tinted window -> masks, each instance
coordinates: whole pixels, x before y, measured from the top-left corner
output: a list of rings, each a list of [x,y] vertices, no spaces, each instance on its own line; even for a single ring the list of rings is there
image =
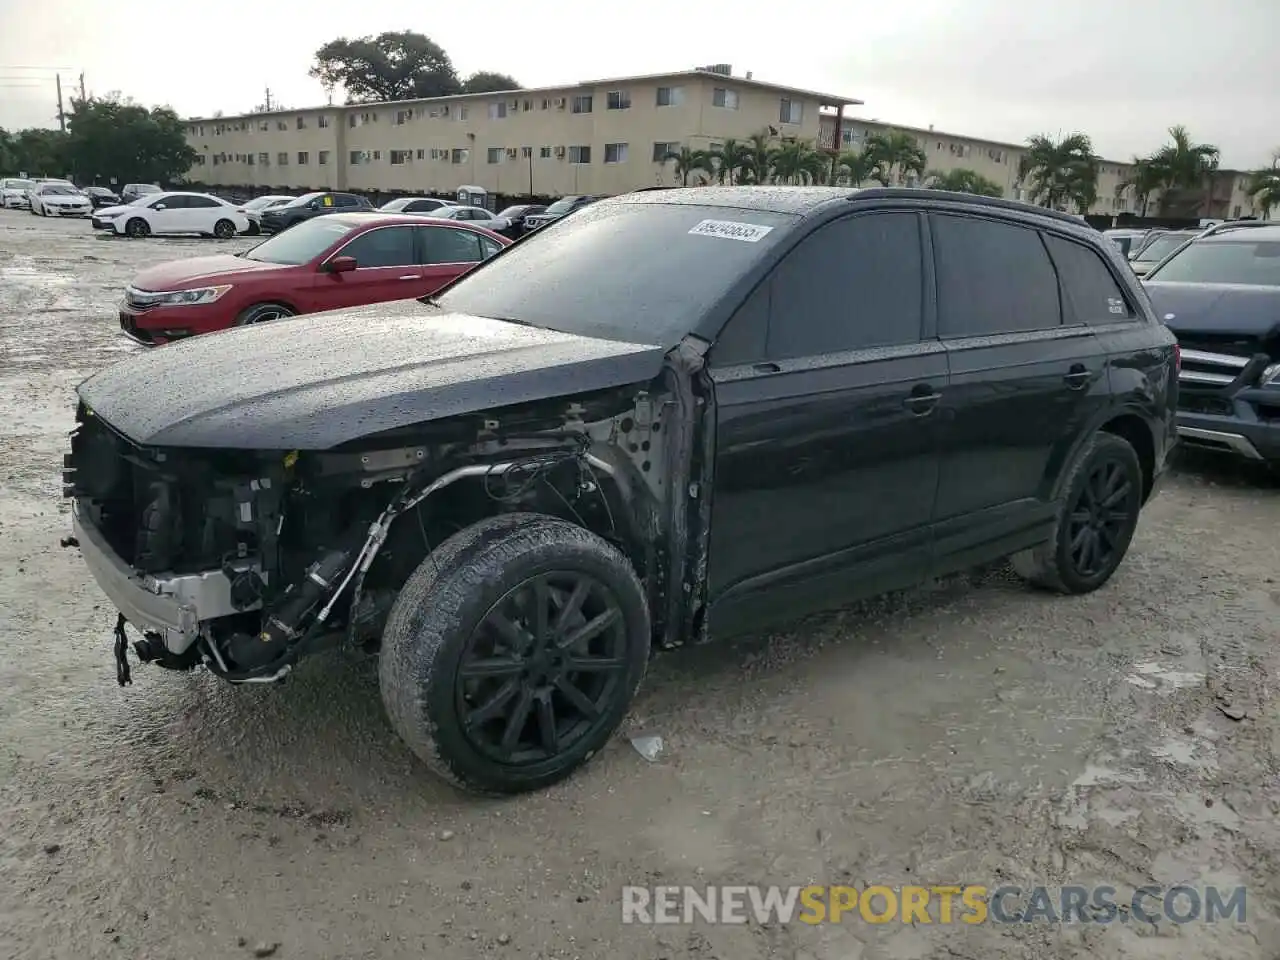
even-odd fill
[[[362,203],[361,198],[352,195],[338,194],[335,198],[336,205],[341,207],[358,206]]]
[[[483,258],[478,235],[468,230],[441,227],[419,228],[424,244],[424,262],[428,264],[438,264],[468,262],[478,262]]]
[[[789,253],[774,273],[767,348],[769,359],[783,359],[919,341],[922,322],[923,278],[918,215],[904,212],[848,217],[817,229]]]
[[[767,280],[758,286],[743,305],[735,312],[717,338],[710,354],[712,366],[724,367],[764,360],[769,320],[772,282]]]
[[[407,212],[428,212],[437,209],[440,205],[437,201],[431,200],[416,200],[408,202],[403,209]]]
[[[413,230],[408,227],[386,227],[371,230],[358,236],[338,251],[336,255],[355,257],[358,268],[389,267],[416,264],[413,246]]]
[[[938,214],[932,218],[934,248],[936,256],[939,336],[947,338],[1000,334],[1053,328],[1061,324],[1061,311],[1056,273],[1037,230],[983,219]]]
[[[171,196],[158,199],[150,203],[150,208],[155,209],[162,207],[167,210],[187,209],[188,205],[188,198],[180,196]]]
[[[1162,281],[1280,286],[1280,242],[1274,241],[1250,242],[1213,240],[1192,243],[1147,278]]]
[[[494,255],[502,249],[501,245],[490,238],[479,235],[478,236],[482,254],[482,258],[486,259]]]
[[[1131,319],[1134,315],[1120,286],[1101,256],[1084,245],[1045,234],[1044,239],[1057,268],[1065,307],[1070,311],[1066,322],[1094,324],[1103,324],[1125,319]]]
[[[790,214],[679,203],[626,200],[595,204],[558,223],[554,229],[537,231],[482,267],[452,285],[436,299],[443,309],[481,316],[518,319],[535,326],[608,339],[663,345],[674,344],[690,331],[714,338],[720,327],[708,330],[709,312],[777,243],[798,218]],[[748,241],[726,233],[730,228],[751,234]],[[734,221],[726,229],[713,229],[726,221]]]
[[[188,197],[187,200],[188,207],[195,208],[209,208],[220,207],[221,205],[217,200],[211,197]]]
[[[322,193],[311,193],[300,196],[284,205],[291,208],[306,207],[312,202],[320,199],[326,195]]]
[[[1138,259],[1148,262],[1161,260],[1191,238],[1192,234],[1164,234],[1152,241],[1149,246],[1141,249]]]
[[[301,222],[289,229],[275,235],[247,251],[243,256],[247,259],[263,262],[296,265],[310,262],[353,229],[351,225],[342,223],[333,219],[315,218]]]

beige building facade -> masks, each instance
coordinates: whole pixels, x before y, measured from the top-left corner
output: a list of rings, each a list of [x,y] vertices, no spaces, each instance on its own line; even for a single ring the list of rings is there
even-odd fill
[[[596,81],[569,86],[398,102],[336,106],[187,121],[188,141],[199,155],[190,179],[212,186],[448,193],[470,184],[500,195],[556,196],[579,193],[616,193],[647,186],[675,184],[674,165],[665,158],[683,148],[712,149],[730,138],[744,139],[757,133],[817,141],[821,112],[861,102],[850,98],[795,89],[732,75],[726,66],[667,74]]]

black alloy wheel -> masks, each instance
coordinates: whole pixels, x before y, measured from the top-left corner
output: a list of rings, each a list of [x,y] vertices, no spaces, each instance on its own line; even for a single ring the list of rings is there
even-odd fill
[[[1067,525],[1068,552],[1073,571],[1083,579],[1090,579],[1116,566],[1136,523],[1139,504],[1134,485],[1129,478],[1123,464],[1113,457],[1095,461],[1079,488]]]
[[[145,220],[135,217],[127,222],[125,231],[127,236],[131,238],[142,238],[147,236],[151,233],[149,225]]]
[[[478,751],[500,763],[515,764],[549,761],[566,752],[604,720],[628,670],[626,627],[618,599],[600,580],[581,572],[558,571],[533,577],[507,593],[475,628],[462,654],[455,681],[456,709],[464,721],[464,735]]]
[[[225,240],[234,238],[236,234],[236,228],[232,221],[225,219],[221,219],[216,222],[214,228],[214,236],[219,239]]]

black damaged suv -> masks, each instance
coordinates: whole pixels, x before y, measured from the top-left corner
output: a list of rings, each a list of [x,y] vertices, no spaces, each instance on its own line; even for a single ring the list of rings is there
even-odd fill
[[[652,650],[749,629],[1007,556],[1030,582],[1067,594],[1096,590],[1117,570],[1175,439],[1176,346],[1112,244],[1073,218],[1016,203],[922,190],[728,187],[643,192],[602,201],[498,255],[427,302],[388,304],[215,334],[125,360],[84,382],[64,481],[84,559],[120,614],[115,641],[120,681],[129,682],[126,623],[137,628],[136,657],[168,668],[204,667],[233,683],[280,679],[304,656],[331,642],[380,646],[380,681],[391,724],[427,764],[456,783],[483,792],[517,792],[553,783],[600,750],[625,715]]]

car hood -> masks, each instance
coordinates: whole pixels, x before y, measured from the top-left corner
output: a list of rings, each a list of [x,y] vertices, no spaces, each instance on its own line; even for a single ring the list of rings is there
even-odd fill
[[[260,262],[228,254],[219,254],[166,262],[146,269],[136,275],[132,283],[135,288],[147,291],[166,291],[181,288],[192,283],[205,282],[232,274],[261,273],[298,268],[287,265]]]
[[[108,217],[118,215],[134,208],[128,204],[119,204],[99,209],[96,213],[100,217]]]
[[[40,196],[41,202],[53,205],[77,205],[89,202],[89,197],[82,195],[73,196],[61,195]]]
[[[313,315],[278,323],[232,329],[156,348],[105,369],[78,386],[79,397],[95,414],[140,445],[263,450],[322,450],[364,436],[435,419],[652,380],[661,372],[664,347],[590,338],[462,314],[445,313],[412,301]]]
[[[1272,287],[1153,281],[1143,283],[1160,319],[1177,335],[1207,334],[1246,337],[1267,337],[1280,323],[1280,288]]]

